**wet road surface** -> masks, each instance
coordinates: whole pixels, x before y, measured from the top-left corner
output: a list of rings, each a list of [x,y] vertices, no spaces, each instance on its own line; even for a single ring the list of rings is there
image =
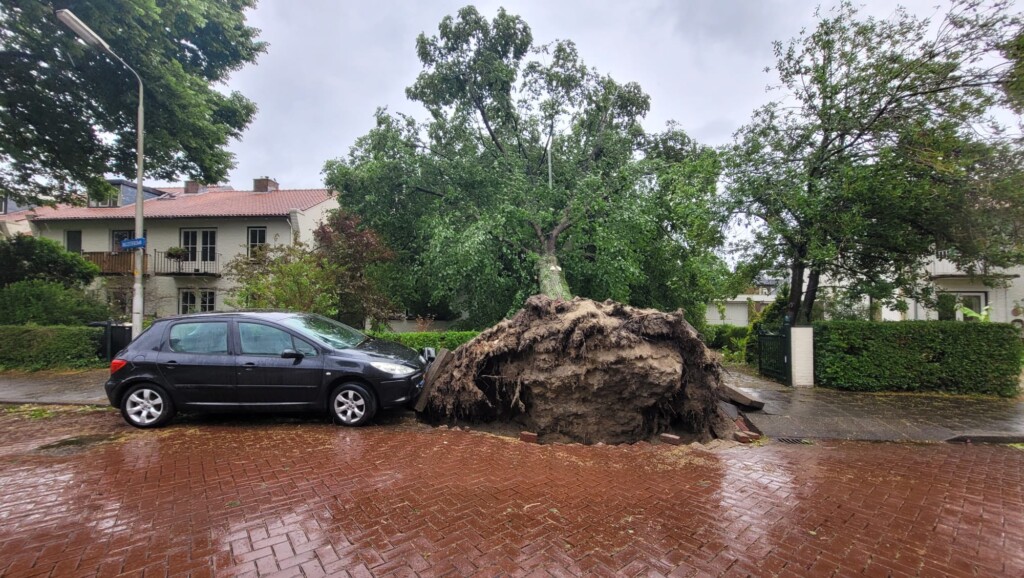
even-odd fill
[[[6,406],[0,416],[0,572],[1,576],[479,576],[707,575],[740,576],[1024,576],[1024,450],[992,445],[829,442],[795,446],[778,443],[708,452],[664,445],[604,446],[539,446],[479,433],[433,429],[403,418],[361,429],[339,428],[321,419],[187,418],[159,431],[132,430],[111,410],[59,408],[48,412]]]

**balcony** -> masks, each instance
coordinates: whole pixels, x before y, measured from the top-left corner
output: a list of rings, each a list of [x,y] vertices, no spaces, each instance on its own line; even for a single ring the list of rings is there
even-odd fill
[[[154,251],[154,274],[170,276],[221,276],[221,261],[222,255],[219,253],[212,255],[212,259],[203,259],[199,257],[195,260],[170,258],[163,251]]]
[[[132,275],[134,266],[134,251],[124,251],[122,252],[85,252],[81,253],[83,258],[99,266],[102,275]],[[148,253],[144,257],[143,274],[149,272],[149,264]]]

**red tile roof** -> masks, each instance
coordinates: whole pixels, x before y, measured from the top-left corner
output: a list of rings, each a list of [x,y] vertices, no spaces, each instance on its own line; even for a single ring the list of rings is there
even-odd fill
[[[306,190],[279,190],[266,193],[247,191],[214,191],[193,195],[168,195],[144,201],[145,219],[160,219],[210,217],[259,217],[274,216],[287,217],[292,209],[304,211],[331,199],[335,193],[328,189],[310,189]],[[40,207],[32,210],[35,214],[34,221],[54,221],[92,219],[109,219],[134,218],[136,207],[132,204],[113,208],[97,208],[62,205],[55,207]]]
[[[205,192],[208,191],[228,191],[234,189],[229,185],[201,185]],[[152,187],[155,189],[167,193],[176,194],[180,194],[184,193],[185,187]]]
[[[0,214],[0,221],[11,222],[15,222],[25,220],[29,215],[30,217],[30,212],[25,210],[4,214]]]

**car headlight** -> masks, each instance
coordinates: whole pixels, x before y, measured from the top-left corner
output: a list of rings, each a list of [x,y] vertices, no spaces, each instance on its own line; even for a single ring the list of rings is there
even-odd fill
[[[414,373],[416,369],[402,364],[386,362],[371,362],[371,366],[384,372],[397,376],[405,376]]]

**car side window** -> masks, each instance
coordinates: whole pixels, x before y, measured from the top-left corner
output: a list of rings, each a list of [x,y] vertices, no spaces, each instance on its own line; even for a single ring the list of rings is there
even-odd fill
[[[238,324],[241,344],[241,351],[243,355],[267,355],[278,356],[286,349],[292,349],[301,353],[306,356],[316,356],[316,350],[313,346],[299,339],[293,337],[290,333],[274,327],[262,324],[242,322]]]
[[[169,346],[172,351],[182,353],[219,354],[226,354],[228,350],[227,345],[227,322],[186,322],[173,325],[170,330]]]

